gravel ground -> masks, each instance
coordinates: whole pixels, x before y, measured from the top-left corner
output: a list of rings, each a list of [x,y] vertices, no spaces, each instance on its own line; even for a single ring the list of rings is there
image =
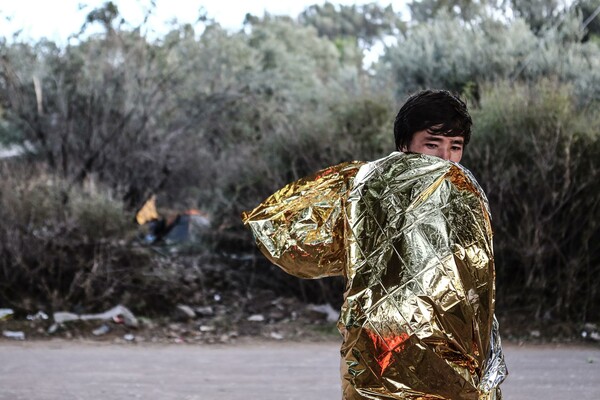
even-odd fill
[[[312,400],[340,398],[338,368],[338,343],[249,342],[225,346],[209,345],[185,345],[115,344],[73,341],[49,341],[17,342],[0,340],[0,400],[59,400],[82,399],[119,400],[123,399],[196,400]],[[505,400],[558,399],[596,400],[600,397],[600,346],[561,346],[504,345],[510,375],[503,387]]]

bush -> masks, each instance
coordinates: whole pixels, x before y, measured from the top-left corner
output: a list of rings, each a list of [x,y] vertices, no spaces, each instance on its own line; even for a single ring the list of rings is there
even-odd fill
[[[65,180],[49,174],[42,168],[25,168],[13,163],[0,165],[3,179],[0,183],[0,219],[4,222],[0,227],[0,304],[29,312],[38,310],[55,311],[59,310],[102,311],[122,302],[139,312],[152,313],[168,310],[184,298],[202,298],[207,291],[198,289],[197,281],[202,275],[197,273],[197,268],[185,268],[189,264],[176,257],[169,259],[137,244],[132,215],[124,211],[122,202],[114,198],[106,188],[88,182],[84,185],[72,185]],[[189,279],[191,273],[197,278]]]
[[[598,177],[600,154],[600,117],[596,107],[579,109],[571,87],[551,80],[542,80],[536,84],[526,85],[497,84],[486,87],[483,93],[480,107],[473,111],[475,126],[474,139],[466,152],[465,163],[473,169],[485,189],[490,201],[495,232],[495,250],[497,261],[499,310],[503,312],[519,312],[540,320],[554,319],[580,322],[600,319],[600,229],[600,181]]]
[[[122,201],[115,199],[107,188],[89,180],[83,185],[74,185],[49,173],[42,167],[11,162],[0,164],[0,219],[4,222],[0,226],[0,305],[8,306],[22,312],[70,310],[80,312],[100,312],[121,303],[131,308],[134,312],[149,315],[159,315],[172,312],[176,304],[211,305],[215,294],[222,296],[223,302],[235,308],[239,299],[259,289],[273,287],[305,297],[314,293],[325,295],[321,283],[313,285],[300,283],[288,277],[277,275],[276,268],[254,268],[258,260],[240,261],[223,254],[213,254],[206,248],[191,254],[171,253],[170,249],[150,248],[139,244],[133,222],[133,213],[124,209]],[[222,243],[228,232],[217,231],[214,236]],[[239,244],[239,234],[233,238]]]
[[[470,90],[476,92],[479,85],[508,79],[534,84],[541,78],[556,77],[563,82],[572,83],[579,103],[584,104],[600,100],[599,82],[600,78],[600,46],[592,41],[582,42],[583,33],[581,15],[569,13],[562,16],[562,23],[545,28],[538,37],[524,20],[518,18],[507,22],[484,18],[479,23],[467,24],[449,15],[440,14],[435,20],[415,25],[404,37],[399,37],[397,45],[389,47],[378,66],[378,79],[386,80],[395,87],[398,98],[404,98],[406,94],[425,88],[446,89],[459,92]]]

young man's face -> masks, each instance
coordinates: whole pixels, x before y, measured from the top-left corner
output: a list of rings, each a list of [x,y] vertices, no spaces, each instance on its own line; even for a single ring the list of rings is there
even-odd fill
[[[424,154],[433,156],[459,163],[463,155],[464,144],[464,138],[460,136],[444,136],[440,134],[434,134],[427,130],[423,130],[421,131],[415,132],[409,145],[409,146],[399,150]]]

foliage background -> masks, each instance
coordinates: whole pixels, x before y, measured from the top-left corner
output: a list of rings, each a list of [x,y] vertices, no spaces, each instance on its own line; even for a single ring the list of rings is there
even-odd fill
[[[79,34],[66,46],[43,40],[34,43],[0,37],[0,144],[24,144],[27,154],[0,161],[0,303],[23,311],[72,309],[96,311],[123,301],[136,311],[159,315],[179,303],[210,304],[218,293],[234,303],[266,288],[275,296],[296,296],[307,302],[340,304],[343,287],[342,280],[300,281],[287,276],[259,257],[238,216],[287,182],[340,161],[377,159],[393,151],[392,120],[407,94],[423,88],[445,88],[461,94],[468,102],[474,118],[474,135],[463,162],[478,177],[490,199],[496,234],[498,313],[508,324],[580,323],[600,321],[599,169],[600,149],[600,29],[598,0],[563,3],[556,0],[504,1],[423,0],[410,2],[411,18],[374,3],[361,6],[313,5],[296,17],[248,14],[243,29],[234,33],[223,29],[218,22],[204,17],[195,25],[180,25],[158,40],[146,38],[144,25],[127,29],[111,2],[89,14]],[[193,252],[159,253],[141,244],[139,230],[130,222],[137,207],[153,192],[171,211],[195,207],[211,215],[212,228]],[[367,66],[364,54],[376,46],[384,47],[380,58]],[[85,35],[87,25],[102,24],[103,34]]]

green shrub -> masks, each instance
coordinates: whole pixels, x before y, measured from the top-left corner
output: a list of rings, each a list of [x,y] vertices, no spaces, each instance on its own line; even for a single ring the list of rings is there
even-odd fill
[[[600,294],[597,289],[600,284],[600,183],[598,172],[600,168],[600,117],[596,107],[578,108],[572,87],[548,79],[530,85],[501,83],[487,86],[483,92],[480,107],[473,111],[475,131],[464,161],[475,173],[486,190],[492,209],[497,265],[499,310],[506,312],[517,311],[536,318],[581,321],[597,320],[600,316]]]
[[[0,182],[0,220],[4,221],[0,226],[0,303],[22,310],[33,311],[37,309],[54,310],[79,308],[97,310],[112,306],[124,300],[133,293],[138,297],[140,290],[135,288],[136,282],[142,282],[143,272],[151,263],[151,256],[145,251],[136,251],[126,239],[133,236],[131,219],[123,212],[122,202],[112,198],[105,189],[70,185],[67,181],[47,173],[43,168],[8,163],[0,166],[3,178]]]

